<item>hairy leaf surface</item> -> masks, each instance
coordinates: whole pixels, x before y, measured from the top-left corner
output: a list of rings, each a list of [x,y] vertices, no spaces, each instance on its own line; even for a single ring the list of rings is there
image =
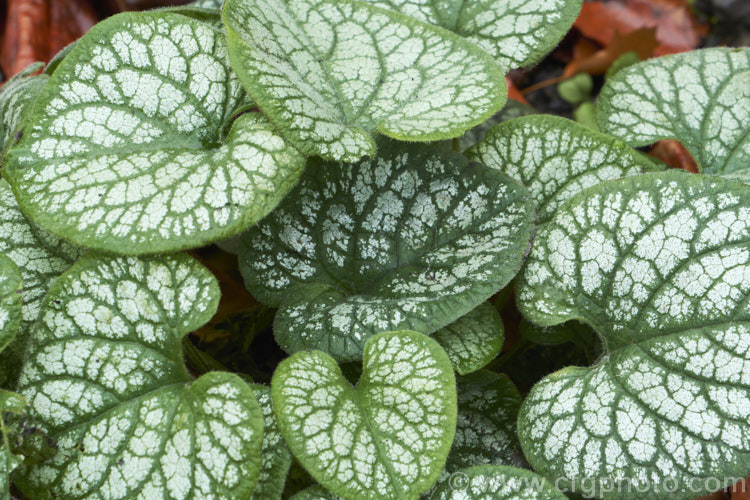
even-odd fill
[[[557,45],[573,24],[581,8],[582,0],[453,0],[449,1],[427,0],[365,0],[376,5],[397,11],[424,22],[437,25],[452,31],[471,41],[493,56],[506,72],[515,68],[528,66],[538,62]]]
[[[4,173],[12,185],[22,207],[40,226],[80,245],[125,254],[151,253],[193,247],[237,234],[266,215],[295,184],[304,166],[304,158],[284,141],[262,115],[250,112],[234,121],[226,138],[222,132],[244,100],[242,88],[229,66],[223,33],[203,23],[175,13],[123,13],[101,22],[81,39],[57,68],[39,98],[21,143],[12,150]]]
[[[195,380],[188,374],[180,347],[181,337],[206,323],[216,310],[220,291],[214,277],[196,261],[184,255],[144,259],[85,256],[55,282],[44,301],[19,382],[19,391],[28,399],[36,422],[57,442],[58,452],[53,458],[36,465],[24,466],[16,476],[24,491],[34,498],[72,499],[89,496],[106,499],[157,498],[249,498],[259,474],[263,424],[263,416],[250,387],[236,375],[213,371]]]
[[[566,500],[565,495],[558,490],[548,481],[542,477],[527,470],[506,466],[487,465],[467,468],[455,474],[453,480],[442,485],[434,494],[430,496],[430,500]]]
[[[502,349],[503,341],[503,324],[499,314],[489,302],[484,302],[477,307],[454,322],[433,333],[432,337],[443,347],[452,363],[456,372],[463,375],[473,372],[482,368],[495,358]]]
[[[504,122],[491,129],[484,140],[467,151],[467,157],[502,171],[524,184],[528,188],[537,205],[539,221],[544,223],[553,216],[564,201],[586,188],[604,181],[637,174],[657,168],[653,162],[617,139],[596,132],[564,118],[546,115],[533,115]]]
[[[307,155],[319,155],[328,160],[355,161],[366,155],[374,157],[376,146],[371,134],[377,131],[394,138],[412,141],[432,141],[456,137],[488,118],[503,106],[506,91],[503,71],[490,56],[471,43],[453,34],[402,15],[347,0],[227,0],[223,10],[232,64],[251,97],[279,128],[287,139]]]
[[[437,146],[411,145],[386,141],[380,143],[380,156],[354,164],[334,164],[312,160],[299,185],[269,217],[243,235],[240,265],[250,292],[260,300],[275,306],[281,304],[273,329],[281,347],[291,352],[312,348],[320,349],[340,360],[360,360],[365,341],[370,335],[382,331],[405,329],[431,333],[465,315],[509,282],[520,268],[532,231],[533,207],[524,188],[497,170],[470,163],[462,156]]]
[[[620,70],[605,86],[599,99],[598,121],[603,131],[622,138],[634,146],[643,146],[661,139],[677,139],[686,146],[704,173],[725,174],[747,169],[750,159],[750,49],[711,48],[657,58]]]
[[[605,183],[582,192],[561,207],[554,219],[540,230],[518,287],[518,303],[525,316],[542,325],[552,325],[576,318],[590,324],[603,337],[606,355],[590,368],[566,368],[540,381],[524,402],[519,418],[519,433],[524,452],[535,469],[547,477],[564,478],[566,488],[574,481],[591,480],[595,495],[610,498],[693,498],[709,487],[702,477],[744,477],[750,466],[750,426],[747,419],[750,394],[750,195],[744,185],[714,177],[671,172],[633,177]]]
[[[371,337],[365,348],[362,376],[355,391],[344,377],[333,359],[320,351],[298,353],[282,362],[273,377],[272,390],[275,411],[283,434],[293,453],[314,478],[332,492],[347,498],[370,499],[415,499],[435,482],[444,464],[454,436],[456,421],[456,387],[452,367],[445,353],[435,341],[418,332],[388,332]]]

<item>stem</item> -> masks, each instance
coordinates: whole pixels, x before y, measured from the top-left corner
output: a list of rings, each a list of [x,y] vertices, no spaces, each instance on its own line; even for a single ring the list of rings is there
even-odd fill
[[[201,375],[211,371],[229,371],[224,365],[206,353],[196,347],[189,338],[185,336],[182,343],[184,356],[188,365],[199,375]]]

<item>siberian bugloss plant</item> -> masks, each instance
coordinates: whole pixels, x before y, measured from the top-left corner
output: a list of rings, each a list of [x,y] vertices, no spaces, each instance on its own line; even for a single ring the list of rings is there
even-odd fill
[[[117,15],[104,21],[46,65],[33,65],[0,88],[0,387],[0,471],[6,499],[11,483],[30,499],[44,499],[307,499],[563,499],[568,491],[609,499],[692,498],[709,491],[709,478],[740,478],[750,474],[750,190],[750,52],[744,49],[709,49],[655,59],[621,69],[609,78],[598,100],[598,131],[557,116],[533,115],[505,120],[506,72],[535,64],[561,40],[580,10],[580,0],[351,1],[331,0],[202,0],[188,6]],[[235,251],[248,292],[275,311],[272,335],[288,356],[275,369],[270,387],[254,383],[248,374],[186,366],[182,339],[214,318],[221,299],[218,280],[187,251],[215,243]],[[512,293],[523,316],[521,334],[541,344],[585,343],[593,363],[550,373],[524,395],[498,363],[504,326],[491,297]],[[702,173],[671,172],[634,148],[667,138],[679,139],[695,157]]]

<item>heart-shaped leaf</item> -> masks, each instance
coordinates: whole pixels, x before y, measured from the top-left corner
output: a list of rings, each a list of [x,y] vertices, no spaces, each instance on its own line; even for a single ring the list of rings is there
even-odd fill
[[[274,412],[271,391],[267,386],[256,384],[250,384],[262,411],[264,421],[262,450],[261,455],[261,465],[257,485],[251,498],[255,500],[281,500],[286,479],[292,460],[292,455],[283,438]]]
[[[512,69],[529,66],[538,62],[557,45],[573,24],[581,9],[582,0],[453,0],[449,1],[427,0],[365,0],[370,3],[397,11],[427,23],[437,25],[452,31],[471,41],[493,56],[506,72]]]
[[[151,253],[194,247],[237,234],[266,215],[295,184],[304,167],[304,158],[277,135],[270,123],[258,113],[245,114],[233,122],[226,138],[222,134],[237,110],[244,103],[242,89],[229,67],[223,33],[201,22],[175,13],[124,13],[99,23],[71,50],[52,75],[37,102],[21,143],[11,151],[4,174],[13,186],[22,208],[42,227],[80,245],[125,254]]]
[[[516,292],[523,315],[544,326],[579,318],[594,327],[604,340],[606,355],[590,368],[567,368],[547,377],[536,385],[522,405],[517,428],[526,457],[536,470],[550,478],[561,478],[564,488],[573,488],[575,481],[588,480],[593,495],[608,498],[693,498],[712,489],[704,478],[744,477],[750,468],[750,425],[747,418],[750,401],[750,365],[746,348],[750,341],[750,195],[744,185],[715,177],[672,172],[638,176],[605,183],[584,191],[560,207],[553,220],[541,228]]]
[[[410,145],[383,140],[379,145],[380,156],[353,164],[332,164],[312,159],[299,185],[269,217],[243,235],[240,266],[249,290],[258,299],[274,306],[282,304],[273,326],[277,340],[289,353],[316,347],[341,360],[359,360],[367,337],[381,331],[405,329],[431,333],[469,312],[507,284],[519,270],[532,233],[533,207],[524,188],[497,170],[470,163],[463,156],[434,145]]]
[[[24,70],[12,77],[0,87],[0,153],[2,158],[6,149],[17,141],[17,137],[35,102],[49,78],[46,74],[31,76],[43,67],[43,63],[34,63]]]
[[[488,118],[502,107],[506,96],[504,73],[491,57],[476,46],[456,35],[405,16],[347,0],[226,0],[223,11],[232,64],[251,97],[297,148],[309,155],[318,155],[330,160],[355,161],[366,155],[374,157],[376,146],[371,134],[376,131],[397,139],[413,141],[432,141],[456,137]]]
[[[482,368],[495,358],[502,349],[503,339],[503,324],[499,314],[493,306],[487,302],[483,302],[476,308],[452,323],[433,333],[432,337],[443,347],[452,363],[456,372],[463,375],[473,372]]]
[[[678,139],[686,146],[704,173],[725,174],[747,169],[750,159],[750,49],[711,48],[653,59],[621,70],[606,84],[600,96],[597,117],[602,130],[622,138],[634,146],[646,145],[662,139]]]
[[[181,350],[181,337],[204,324],[215,312],[219,297],[218,283],[208,270],[186,255],[144,259],[85,256],[55,282],[46,297],[30,343],[19,384],[19,390],[27,399],[37,422],[57,442],[58,452],[53,458],[39,464],[20,468],[14,479],[31,498],[44,494],[65,500],[93,496],[100,498],[248,498],[257,484],[264,419],[250,387],[236,375],[223,372],[211,372],[195,380],[188,374]]]
[[[68,269],[81,254],[81,249],[67,243],[30,222],[21,211],[9,185],[5,180],[0,180],[0,251],[6,255],[18,266],[23,282],[23,293],[21,323],[18,338],[9,348],[0,354],[0,382],[5,387],[15,386],[23,351],[30,329],[38,317],[42,300],[52,282],[63,272]]]
[[[365,347],[362,376],[355,391],[344,377],[333,359],[320,351],[301,352],[283,361],[274,374],[272,384],[274,407],[281,430],[292,452],[313,477],[333,493],[347,498],[368,499],[415,499],[436,481],[444,464],[454,436],[456,421],[456,385],[450,361],[437,343],[425,335],[414,332],[388,332],[371,337]]]
[[[431,496],[429,500],[566,500],[565,495],[555,488],[552,483],[540,476],[527,470],[507,466],[485,465],[466,468],[456,473]]]
[[[567,119],[546,115],[533,115],[503,122],[491,129],[483,141],[466,152],[469,158],[506,173],[526,186],[536,201],[539,221],[544,222],[550,219],[556,212],[561,203],[586,188],[604,181],[637,174],[657,168],[655,163],[617,139],[591,130]]]

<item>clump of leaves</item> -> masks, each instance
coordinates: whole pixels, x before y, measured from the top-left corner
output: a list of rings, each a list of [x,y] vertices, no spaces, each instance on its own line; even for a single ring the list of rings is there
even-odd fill
[[[100,23],[45,67],[40,63],[17,75],[0,90],[0,368],[0,470],[6,499],[11,481],[27,498],[408,499],[563,499],[568,491],[609,499],[694,497],[724,485],[706,481],[750,475],[750,207],[747,166],[750,155],[750,50],[712,49],[658,58],[610,72],[590,127],[525,108],[505,108],[507,71],[537,63],[567,33],[581,6],[580,0],[355,1],[343,0],[204,0],[186,6],[117,15]],[[662,139],[679,139],[694,156],[701,173],[671,172],[634,148]],[[247,291],[222,302],[221,292],[242,289]],[[588,365],[551,370],[572,359]],[[197,345],[185,336],[200,329]],[[502,353],[506,330],[512,345]]]

